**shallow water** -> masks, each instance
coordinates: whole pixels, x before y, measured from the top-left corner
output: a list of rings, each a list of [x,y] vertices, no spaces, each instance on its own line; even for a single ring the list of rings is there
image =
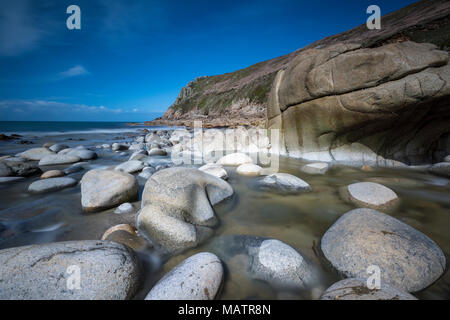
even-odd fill
[[[339,187],[360,181],[375,181],[383,184],[394,190],[401,199],[401,205],[396,211],[390,214],[426,234],[442,248],[448,261],[450,250],[450,180],[431,175],[419,170],[391,169],[378,169],[368,172],[356,168],[335,167],[323,176],[315,176],[302,173],[299,168],[304,164],[296,159],[280,158],[280,172],[290,173],[307,181],[313,188],[313,192],[296,195],[283,195],[254,190],[251,185],[255,178],[239,177],[233,168],[227,168],[230,183],[235,191],[234,197],[214,207],[221,221],[214,236],[198,247],[172,257],[161,257],[151,250],[138,253],[146,269],[146,280],[137,298],[143,298],[154,283],[179,262],[192,254],[206,250],[215,253],[223,260],[225,267],[225,282],[218,298],[223,299],[317,299],[324,289],[340,278],[331,270],[321,256],[319,247],[320,239],[326,231],[341,215],[356,207],[343,201],[338,194]],[[108,228],[119,223],[135,224],[133,215],[115,215],[112,209],[100,213],[86,214],[82,212],[79,186],[44,195],[31,195],[26,192],[28,185],[39,178],[35,176],[22,181],[0,185],[0,249],[32,244],[59,241],[89,239],[99,239]],[[315,267],[321,279],[315,286],[299,292],[273,287],[263,282],[251,279],[246,271],[247,257],[238,250],[240,238],[232,235],[243,235],[273,238],[283,241],[301,252]],[[90,147],[100,144],[132,140],[136,133],[135,128],[128,133],[93,133],[76,135],[82,141],[66,140],[74,136],[64,135],[43,136],[31,138],[33,145],[19,145],[13,142],[1,142],[0,155],[14,154],[29,148],[40,146],[45,142],[62,142],[71,146],[84,145]],[[430,287],[414,295],[422,299],[450,299],[450,276],[448,272]],[[91,168],[116,165],[128,159],[130,151],[126,157],[108,150],[94,149],[100,155],[98,160],[89,161]],[[79,180],[85,172],[69,175]],[[135,208],[140,208],[140,201],[134,201]],[[140,195],[145,181],[140,180]],[[53,166],[44,169],[63,168],[65,166]]]

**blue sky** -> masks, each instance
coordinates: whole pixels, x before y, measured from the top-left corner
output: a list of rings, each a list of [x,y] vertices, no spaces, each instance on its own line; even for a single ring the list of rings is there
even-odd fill
[[[103,121],[146,121],[160,115],[172,104],[182,87],[197,76],[222,74],[243,68],[262,61],[286,54],[327,36],[335,34],[365,23],[367,18],[366,9],[371,4],[379,5],[383,15],[403,7],[416,1],[369,0],[345,1],[307,0],[238,0],[217,1],[191,0],[178,1],[172,0],[116,0],[0,0],[0,120]],[[81,30],[68,30],[66,26],[66,8],[74,3],[81,8]]]

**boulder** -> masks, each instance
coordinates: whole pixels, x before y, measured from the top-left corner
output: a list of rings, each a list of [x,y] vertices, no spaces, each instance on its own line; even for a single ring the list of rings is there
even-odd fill
[[[443,160],[443,162],[450,162],[450,155],[447,155]]]
[[[146,296],[145,300],[213,300],[216,296],[220,288],[223,278],[223,268],[220,259],[212,253],[204,252],[193,255],[188,258],[175,267],[162,278],[151,290]]]
[[[33,148],[19,154],[19,156],[28,160],[33,160],[38,161],[45,157],[52,155],[55,155],[55,153],[46,148]]]
[[[399,206],[400,200],[395,192],[388,188],[380,184],[372,182],[359,182],[341,188],[340,192],[344,200],[352,203],[359,207],[363,207],[375,209],[386,210],[392,210]]]
[[[370,289],[367,285],[367,281],[363,279],[350,278],[339,281],[331,286],[324,292],[320,298],[320,300],[418,300],[410,294],[387,284],[383,284],[380,289]]]
[[[119,151],[128,150],[129,148],[129,146],[124,144],[114,143],[113,143],[111,147],[112,150],[115,151]]]
[[[317,281],[317,276],[314,272],[311,263],[294,249],[288,245],[278,240],[272,239],[265,239],[254,252],[250,251],[253,257],[252,263],[250,267],[250,272],[253,278],[271,283],[273,285],[289,288],[304,288],[311,285]]]
[[[132,200],[136,199],[138,195],[138,184],[136,178],[130,174],[118,171],[96,169],[98,170],[89,170],[83,177],[81,181],[81,199],[83,210],[91,212],[94,211],[99,211],[113,207]]]
[[[286,173],[275,173],[260,179],[256,183],[256,187],[263,190],[276,191],[283,193],[295,193],[310,192],[312,189],[308,183],[297,177]]]
[[[168,153],[164,150],[157,148],[152,148],[148,153],[149,156],[166,156],[167,154]]]
[[[140,171],[144,168],[144,163],[140,161],[136,160],[130,160],[132,161],[127,161],[115,167],[115,170],[129,173],[132,173]]]
[[[20,158],[8,158],[3,161],[3,163],[10,167],[13,172],[13,175],[17,176],[26,177],[41,173],[42,172],[40,168],[38,166],[36,162],[32,161],[27,161]]]
[[[79,172],[87,168],[88,167],[88,163],[86,162],[78,162],[80,163],[76,163],[65,169],[64,168],[64,173],[67,175],[74,173]]]
[[[237,167],[236,171],[239,175],[246,176],[258,176],[261,174],[262,168],[259,166],[254,164],[248,163],[244,164],[243,164]]]
[[[65,175],[65,173],[63,171],[59,170],[50,170],[45,172],[41,175],[41,179],[55,178],[60,177],[66,176]]]
[[[108,241],[88,240],[86,241],[77,241],[61,242],[4,249],[0,251],[0,280],[0,299],[35,300],[115,300],[131,299],[139,287],[141,279],[141,273],[138,260],[132,250],[123,245]],[[80,274],[80,282],[77,283],[76,275]]]
[[[446,260],[442,251],[435,242],[420,232],[400,221],[383,213],[370,209],[355,209],[345,214],[332,225],[321,239],[321,248],[325,257],[333,266],[339,272],[346,277],[365,279],[368,275],[367,270],[368,266],[379,266],[381,273],[381,285],[388,284],[408,292],[416,292],[428,287],[442,275],[446,267]]]
[[[57,143],[52,145],[49,147],[49,151],[50,150],[56,153],[60,152],[62,150],[69,148],[67,145],[59,144]]]
[[[304,165],[300,170],[308,174],[317,175],[321,174],[321,175],[325,174],[328,170],[329,168],[329,164],[327,163],[309,163],[311,164]]]
[[[123,214],[132,213],[134,210],[134,208],[132,204],[130,203],[124,203],[119,206],[118,206],[114,212],[114,213],[119,214]]]
[[[249,163],[253,163],[253,160],[247,155],[243,153],[233,153],[225,156],[224,156],[217,161],[217,164],[219,164],[223,166],[239,166],[243,164]]]
[[[141,170],[143,171],[137,176],[139,177],[147,180],[149,178],[154,174],[152,173],[156,172],[156,169],[152,167],[145,167]]]
[[[54,155],[50,155],[42,158],[39,162],[39,166],[54,165],[69,164],[73,163],[78,162],[81,160],[79,157],[71,155],[63,154],[56,154]]]
[[[13,175],[14,173],[12,169],[4,163],[2,162],[0,162],[0,177],[7,177]]]
[[[212,175],[221,179],[226,180],[228,179],[228,175],[226,171],[221,165],[217,164],[206,164],[199,168],[199,170]]]
[[[233,194],[233,190],[229,184],[223,180],[193,168],[175,167],[159,171],[151,176],[146,183],[142,196],[141,210],[137,215],[136,223],[139,231],[145,236],[160,246],[163,251],[175,252],[197,245],[212,234],[212,229],[218,222],[217,218],[212,207]]]
[[[79,148],[81,149],[74,149],[67,153],[67,155],[75,156],[80,158],[82,160],[92,160],[97,158],[98,156],[96,152],[87,149],[83,149]]]
[[[57,191],[63,189],[75,186],[78,182],[74,179],[69,177],[62,177],[58,178],[51,178],[40,180],[34,182],[28,187],[28,191],[32,193],[40,193]]]

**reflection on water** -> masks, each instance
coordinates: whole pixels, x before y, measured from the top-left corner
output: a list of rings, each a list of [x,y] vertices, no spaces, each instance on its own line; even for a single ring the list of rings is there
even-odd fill
[[[315,176],[302,173],[300,169],[303,163],[294,159],[281,158],[279,171],[293,174],[307,181],[312,186],[313,192],[297,195],[283,195],[251,189],[253,178],[238,176],[233,168],[227,168],[230,183],[235,191],[234,197],[215,207],[221,223],[216,229],[215,236],[198,247],[172,257],[160,257],[152,251],[138,252],[145,267],[147,277],[137,298],[143,298],[153,284],[169,270],[188,256],[206,250],[215,253],[223,260],[225,267],[225,281],[219,298],[226,299],[317,299],[326,288],[339,279],[323,259],[320,252],[320,238],[340,216],[355,207],[341,200],[338,191],[339,187],[360,181],[373,181],[386,185],[397,193],[402,201],[398,210],[391,215],[419,230],[431,238],[442,248],[448,259],[450,251],[450,180],[429,175],[425,171],[397,169],[376,169],[372,171],[364,171],[357,168],[334,167],[324,176]],[[69,240],[100,239],[104,231],[115,224],[126,223],[134,224],[134,214],[122,216],[113,213],[114,209],[94,214],[86,214],[81,211],[80,186],[45,195],[31,195],[26,192],[28,185],[39,178],[35,177],[13,183],[0,185],[0,249],[30,244]],[[320,282],[309,288],[297,292],[275,287],[261,281],[252,279],[248,272],[249,257],[245,249],[246,237],[234,237],[238,235],[274,238],[283,241],[299,251],[312,262],[320,276]],[[450,299],[450,277],[448,272],[433,285],[415,296],[422,299]],[[110,151],[98,150],[100,159],[90,162],[94,166],[110,166],[125,160],[128,156],[120,156]],[[96,136],[96,144],[103,143],[107,138]],[[79,180],[84,172],[71,175]],[[141,204],[137,201],[132,204],[138,209]],[[6,154],[5,149],[0,149],[1,154]],[[140,180],[141,192],[144,183]]]

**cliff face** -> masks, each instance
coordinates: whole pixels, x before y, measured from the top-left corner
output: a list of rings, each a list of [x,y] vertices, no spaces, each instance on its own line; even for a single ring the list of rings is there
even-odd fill
[[[270,91],[276,75],[278,71],[286,69],[294,60],[298,61],[312,49],[322,49],[336,44],[345,45],[356,45],[360,48],[376,48],[388,44],[409,41],[420,43],[433,43],[440,49],[449,51],[450,46],[450,2],[445,0],[424,0],[382,17],[382,30],[368,30],[364,24],[346,32],[319,40],[306,47],[287,55],[253,65],[245,69],[221,75],[197,78],[182,89],[177,99],[161,118],[148,124],[192,125],[193,120],[202,120],[205,127],[212,127],[244,125],[264,126],[266,122],[266,113]]]

